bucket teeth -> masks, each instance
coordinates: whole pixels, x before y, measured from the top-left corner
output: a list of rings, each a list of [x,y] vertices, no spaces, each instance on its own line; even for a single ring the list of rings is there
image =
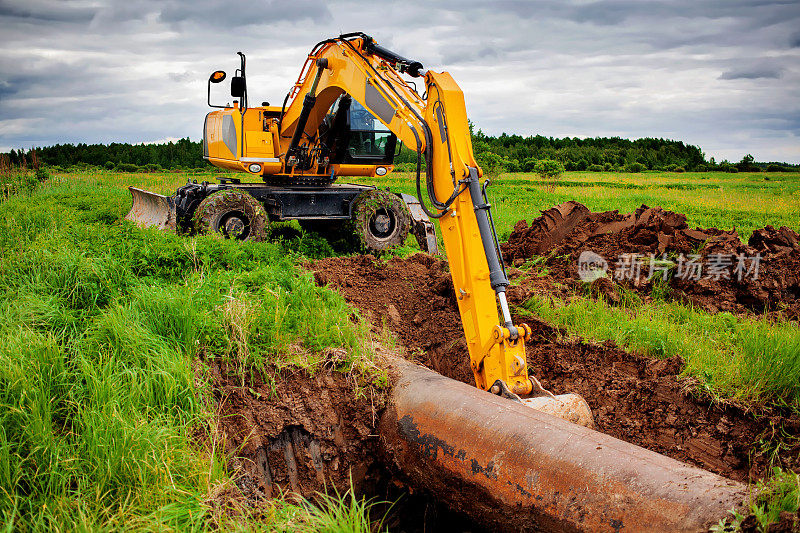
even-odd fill
[[[133,187],[128,187],[133,199],[131,208],[125,219],[133,222],[142,227],[155,227],[159,229],[167,229],[176,230],[176,208],[174,198],[154,193]]]

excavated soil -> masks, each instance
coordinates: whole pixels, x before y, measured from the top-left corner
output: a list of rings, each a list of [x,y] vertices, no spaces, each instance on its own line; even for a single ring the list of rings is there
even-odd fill
[[[236,485],[249,505],[291,491],[312,499],[317,492],[334,488],[341,493],[352,485],[361,494],[392,502],[402,495],[385,525],[394,531],[481,530],[462,515],[452,513],[423,491],[417,492],[381,458],[376,428],[387,392],[368,389],[366,394],[356,395],[352,376],[324,367],[311,372],[297,368],[276,369],[267,377],[251,376],[244,383],[235,370],[218,361],[209,360],[221,440],[238,474]],[[580,393],[592,408],[599,431],[742,482],[765,476],[769,464],[800,469],[800,418],[773,408],[748,411],[736,405],[713,403],[692,379],[679,376],[684,363],[679,359],[655,360],[624,351],[612,343],[596,344],[572,337],[541,321],[527,319],[535,334],[527,346],[529,370],[553,393]],[[570,297],[583,282],[578,281],[577,258],[587,248],[610,259],[624,253],[653,254],[699,254],[706,260],[711,253],[761,255],[759,278],[705,280],[673,279],[668,284],[673,298],[695,303],[711,311],[766,312],[796,320],[800,309],[800,247],[795,231],[768,227],[756,231],[745,246],[732,231],[689,229],[682,215],[644,206],[633,214],[592,213],[578,203],[570,202],[547,211],[530,225],[520,222],[502,249],[510,264],[518,264],[536,255],[543,256],[550,274],[542,277],[528,276],[512,267],[511,276],[525,278],[509,289],[509,300],[518,305],[535,291]],[[400,339],[404,356],[451,378],[473,384],[467,351],[447,263],[422,253],[408,258],[385,261],[369,256],[331,258],[308,264],[318,284],[334,287],[378,329],[388,328]],[[607,277],[593,282],[592,291],[612,301],[619,300],[618,286]],[[621,280],[646,298],[652,288],[650,280]]]
[[[376,425],[386,402],[387,390],[361,389],[364,393],[356,396],[353,376],[327,368],[317,368],[313,374],[304,369],[293,367],[273,370],[267,379],[252,375],[243,382],[236,370],[216,360],[208,360],[217,410],[217,433],[221,441],[212,443],[226,450],[238,490],[228,490],[211,501],[212,507],[222,513],[235,515],[243,505],[257,511],[264,502],[281,494],[294,493],[313,501],[320,492],[344,494],[351,486],[358,495],[373,499],[376,503],[373,516],[384,517],[383,527],[389,530],[410,533],[429,531],[471,531],[478,533],[484,530],[465,515],[453,512],[407,483],[403,474],[393,469],[383,457],[378,441]],[[211,441],[216,437],[206,435],[198,438]],[[265,507],[264,519],[269,520],[269,507]]]
[[[372,393],[358,398],[354,393],[354,385],[344,373],[324,369],[311,375],[306,369],[294,368],[282,369],[265,381],[256,374],[243,383],[236,371],[212,360],[210,364],[220,428],[226,450],[231,451],[240,477],[236,483],[247,497],[254,500],[270,498],[288,490],[310,499],[318,492],[333,487],[342,493],[349,487],[350,475],[357,490],[370,482],[370,475],[375,472],[378,443],[375,430],[378,414],[385,402],[384,395]]]
[[[529,225],[523,220],[516,224],[508,240],[501,248],[505,261],[518,265],[536,256],[543,256],[550,281],[575,288],[582,284],[579,277],[580,259],[582,252],[592,252],[607,262],[606,266],[615,281],[646,296],[652,291],[651,271],[658,278],[668,277],[669,295],[675,299],[689,302],[711,312],[726,311],[737,313],[768,313],[787,320],[800,320],[800,235],[787,227],[776,228],[769,226],[756,230],[745,245],[734,230],[726,231],[715,228],[688,228],[685,215],[643,205],[632,214],[622,214],[617,211],[593,212],[578,202],[569,201],[545,211]],[[612,302],[619,299],[613,284],[601,279],[599,292]],[[653,262],[650,258],[670,260],[673,267]],[[698,272],[689,263],[690,256],[695,256],[694,263],[700,265]],[[635,261],[629,254],[639,254]]]
[[[715,404],[700,394],[694,381],[679,376],[683,363],[679,359],[653,360],[625,351],[611,343],[596,344],[573,338],[542,322],[527,320],[536,335],[527,345],[528,363],[532,372],[554,393],[576,392],[584,396],[593,410],[599,431],[736,480],[756,479],[765,473],[770,453],[775,453],[776,464],[797,469],[800,444],[775,450],[779,434],[800,436],[800,419],[788,417],[774,410],[763,410],[756,414],[734,405]],[[369,256],[324,259],[311,265],[317,283],[335,288],[378,327],[388,327],[402,341],[406,356],[446,376],[468,383],[473,381],[453,288],[446,263],[419,253],[407,259],[391,258],[388,263]],[[765,446],[753,447],[761,439]]]

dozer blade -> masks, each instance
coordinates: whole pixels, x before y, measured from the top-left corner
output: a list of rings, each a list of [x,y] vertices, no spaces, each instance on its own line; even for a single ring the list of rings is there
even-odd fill
[[[124,219],[134,222],[141,227],[155,227],[159,229],[176,229],[176,209],[173,197],[161,195],[133,187],[129,187],[133,200],[131,209]]]

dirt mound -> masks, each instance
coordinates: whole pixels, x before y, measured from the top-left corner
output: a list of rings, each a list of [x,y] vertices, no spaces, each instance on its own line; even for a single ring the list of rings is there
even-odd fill
[[[325,259],[308,266],[313,269],[317,285],[329,285],[338,290],[374,324],[389,327],[400,339],[410,358],[439,373],[463,382],[473,383],[473,376],[468,364],[467,346],[463,334],[452,282],[446,263],[425,254],[417,254],[407,259],[392,258],[386,263],[370,255]]]
[[[800,434],[800,420],[783,418],[777,413],[763,413],[758,417],[735,406],[716,405],[692,393],[696,388],[693,382],[679,377],[683,362],[674,359],[663,361],[647,359],[624,351],[610,343],[600,345],[563,337],[563,333],[543,323],[528,321],[537,335],[527,346],[528,362],[533,374],[555,393],[576,392],[584,396],[594,411],[599,431],[738,480],[763,475],[769,446],[753,452],[753,443],[761,439],[769,443],[775,434]],[[445,263],[419,253],[407,259],[392,258],[386,263],[369,256],[325,259],[312,265],[317,283],[335,288],[378,327],[387,326],[399,337],[406,349],[406,356],[446,376],[471,384],[473,380],[454,294]],[[797,467],[798,449],[777,451],[781,465]]]
[[[800,235],[785,226],[779,229],[767,226],[754,232],[747,245],[741,242],[735,230],[689,228],[684,215],[654,207],[642,206],[632,214],[621,214],[617,211],[593,213],[580,203],[570,201],[545,211],[529,225],[524,221],[518,222],[506,243],[501,246],[505,261],[517,265],[536,255],[545,256],[550,275],[556,281],[577,286],[590,268],[609,272],[615,280],[643,294],[649,294],[655,281],[666,280],[674,298],[690,302],[712,312],[773,312],[791,320],[800,320]]]

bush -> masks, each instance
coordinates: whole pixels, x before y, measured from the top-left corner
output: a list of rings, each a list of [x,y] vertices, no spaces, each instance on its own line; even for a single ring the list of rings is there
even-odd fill
[[[477,161],[487,177],[495,177],[499,174],[507,170],[507,165],[509,160],[492,152],[482,152],[475,157]]]
[[[129,163],[118,163],[115,168],[117,172],[138,172],[139,168],[137,165]]]
[[[564,171],[564,167],[560,162],[553,160],[539,160],[533,169],[538,175],[544,179],[549,179],[556,180]]]
[[[516,172],[520,172],[522,169],[520,163],[515,159],[506,159],[505,167],[507,172],[515,173]]]
[[[35,171],[35,177],[38,182],[43,182],[47,180],[51,177],[50,174],[47,169],[41,166]]]
[[[638,173],[643,171],[647,168],[641,163],[637,162],[633,162],[628,164],[624,167],[626,172]]]
[[[530,158],[525,160],[522,164],[522,171],[525,172],[533,172],[535,171],[535,167],[538,161],[536,159]]]
[[[593,172],[600,172],[604,170],[602,165],[597,164],[591,164],[593,165],[589,165],[587,170]]]

